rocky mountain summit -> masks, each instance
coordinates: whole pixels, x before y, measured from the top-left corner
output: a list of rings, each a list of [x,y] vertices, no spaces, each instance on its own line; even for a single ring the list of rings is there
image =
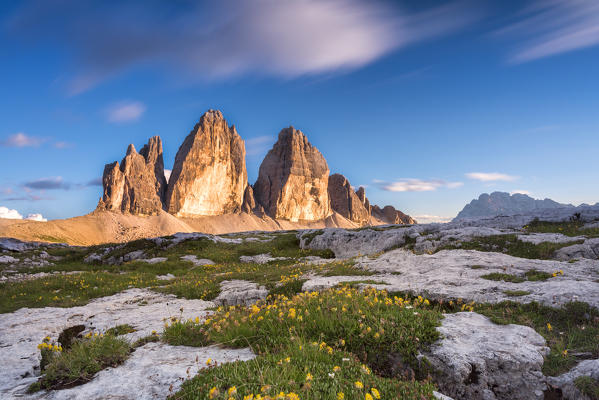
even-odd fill
[[[474,199],[468,204],[459,213],[455,219],[457,220],[471,218],[486,217],[502,215],[526,214],[542,210],[546,210],[562,208],[574,208],[569,204],[562,204],[549,199],[538,200],[524,194],[516,193],[511,195],[506,192],[494,192],[490,194],[485,193],[480,195],[478,199]]]
[[[254,192],[257,200],[271,217],[286,219],[293,221],[304,220],[310,221],[323,219],[329,216],[331,212],[328,190],[329,168],[322,154],[313,146],[309,142],[304,134],[292,127],[281,130],[278,140],[267,154],[260,167],[258,180],[254,186]]]
[[[276,221],[306,222],[323,221],[334,216],[340,216],[356,226],[388,224],[414,224],[412,218],[390,206],[382,208],[372,206],[366,197],[364,187],[354,191],[347,179],[339,174],[329,175],[329,168],[323,154],[309,142],[305,134],[293,127],[282,129],[278,139],[261,164],[257,181],[251,186],[248,181],[245,160],[245,145],[234,125],[229,125],[219,110],[208,110],[200,119],[179,148],[168,184],[165,178],[161,139],[156,136],[138,153],[131,144],[123,161],[106,165],[103,177],[103,195],[97,208],[132,215],[157,215],[165,211],[177,217],[191,218],[237,214],[242,213],[271,218]]]
[[[103,196],[99,203],[98,208],[103,209],[141,215],[155,215],[161,212],[167,185],[164,170],[162,143],[160,137],[156,136],[151,138],[138,154],[134,146],[130,143],[125,157],[119,166],[118,161],[105,166],[103,177]]]
[[[186,138],[177,153],[167,191],[165,209],[170,213],[176,216],[190,217],[226,214],[240,212],[247,183],[247,174],[245,162],[245,145],[234,126],[229,127],[227,122],[220,111],[210,110],[201,117],[200,121]]]

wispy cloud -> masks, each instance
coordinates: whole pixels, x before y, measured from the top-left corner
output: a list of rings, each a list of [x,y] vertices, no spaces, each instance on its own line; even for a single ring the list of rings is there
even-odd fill
[[[445,223],[449,222],[454,218],[452,217],[448,217],[433,215],[423,214],[425,215],[417,215],[413,216],[416,221],[421,224],[424,223]]]
[[[4,140],[0,141],[0,145],[4,147],[38,147],[47,140],[39,137],[37,137],[28,135],[22,132],[19,132],[10,136]]]
[[[87,183],[84,185],[89,187],[92,186],[102,186],[103,184],[102,177],[97,177],[99,178],[95,178],[87,182]]]
[[[107,118],[109,122],[116,123],[132,122],[138,120],[142,116],[146,109],[145,105],[143,103],[136,101],[130,102],[121,102],[110,107],[107,111]]]
[[[415,192],[434,191],[440,188],[445,188],[454,189],[462,186],[463,182],[449,182],[442,180],[427,180],[413,179],[405,178],[407,179],[402,179],[392,182],[388,182],[376,180],[374,182],[382,189],[386,191],[397,192]]]
[[[62,149],[69,148],[74,146],[72,143],[63,141],[58,141],[53,143],[53,146],[58,149]]]
[[[268,136],[261,136],[249,139],[245,141],[246,149],[246,154],[249,156],[259,155],[267,151],[272,145],[275,141],[275,137],[266,135]]]
[[[483,182],[506,181],[513,181],[519,178],[517,177],[506,174],[494,172],[490,173],[482,172],[473,172],[465,174],[469,179],[477,180]]]
[[[516,194],[531,195],[531,192],[526,190],[514,190],[510,192],[510,195]]]
[[[64,44],[78,62],[77,73],[70,83],[70,93],[76,94],[90,89],[104,81],[136,66],[149,65],[174,69],[179,77],[185,74],[195,79],[217,79],[251,73],[287,78],[354,69],[366,65],[395,50],[410,44],[452,32],[475,20],[480,15],[470,2],[458,1],[411,14],[383,0],[299,0],[291,1],[269,0],[223,0],[216,2],[97,2],[93,5],[75,0],[32,2],[12,18],[10,26],[13,33],[37,41],[55,39]]]
[[[71,188],[71,186],[69,183],[65,182],[63,178],[59,176],[55,177],[43,178],[27,182],[23,186],[28,189],[43,190],[56,190],[60,189],[67,190]]]
[[[599,45],[599,2],[592,0],[536,0],[520,13],[518,21],[496,32],[497,35],[507,35],[517,38],[521,45],[511,56],[509,61],[513,63],[523,63],[576,50]]]

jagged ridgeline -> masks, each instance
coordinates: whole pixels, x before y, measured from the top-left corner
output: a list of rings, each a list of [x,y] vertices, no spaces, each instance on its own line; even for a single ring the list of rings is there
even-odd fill
[[[290,127],[281,130],[278,139],[261,164],[257,181],[251,186],[248,181],[245,157],[245,144],[234,125],[229,125],[219,110],[208,110],[179,147],[168,183],[165,176],[161,137],[155,136],[138,153],[132,144],[128,147],[126,156],[120,164],[116,162],[106,165],[103,176],[103,194],[97,209],[136,215],[157,215],[165,211],[177,217],[190,218],[244,213],[295,222],[324,220],[336,214],[360,226],[383,224],[415,224],[412,218],[391,206],[382,207],[371,206],[362,187],[355,191],[345,177],[339,174],[331,175],[325,158],[300,130]]]

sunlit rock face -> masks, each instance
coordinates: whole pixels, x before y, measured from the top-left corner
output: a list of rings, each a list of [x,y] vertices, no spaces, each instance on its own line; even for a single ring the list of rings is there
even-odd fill
[[[140,215],[157,215],[163,208],[163,201],[166,188],[166,180],[164,174],[164,167],[162,149],[162,143],[159,136],[151,137],[148,143],[138,153],[131,143],[128,148],[126,156],[121,163],[115,162],[105,166],[103,177],[103,195],[98,205],[98,209],[102,209]]]
[[[370,217],[369,207],[367,210],[364,203],[352,188],[350,183],[342,174],[332,174],[329,178],[328,190],[332,209],[344,217],[360,225],[368,224]]]
[[[229,126],[220,111],[210,110],[203,115],[198,123],[184,141],[177,153],[174,166],[170,177],[166,197],[166,210],[170,213],[180,217],[190,217],[220,215],[240,212],[242,206],[247,183],[247,174],[245,162],[245,145],[234,126]]]
[[[305,135],[292,127],[281,130],[278,140],[268,153],[260,166],[258,179],[254,186],[254,195],[257,202],[264,207],[266,213],[276,219],[284,219],[292,221],[310,221],[321,220],[331,215],[331,210],[328,191],[329,168],[322,154],[313,146],[309,143]]]

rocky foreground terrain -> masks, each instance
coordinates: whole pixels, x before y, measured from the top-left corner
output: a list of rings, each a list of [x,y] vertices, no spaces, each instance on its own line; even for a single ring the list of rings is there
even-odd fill
[[[5,366],[0,373],[0,398],[80,399],[111,398],[129,399],[180,398],[272,398],[375,398],[378,393],[382,398],[525,399],[595,399],[599,390],[599,221],[599,210],[591,207],[577,216],[557,213],[542,220],[523,215],[424,225],[391,225],[353,229],[340,228],[216,235],[183,233],[120,244],[85,247],[1,239],[0,358]],[[111,340],[129,349],[108,363],[97,362],[87,375],[81,372],[91,356],[80,361],[77,351],[68,347],[68,331],[82,347]],[[59,353],[42,372],[39,367],[43,352]]]

